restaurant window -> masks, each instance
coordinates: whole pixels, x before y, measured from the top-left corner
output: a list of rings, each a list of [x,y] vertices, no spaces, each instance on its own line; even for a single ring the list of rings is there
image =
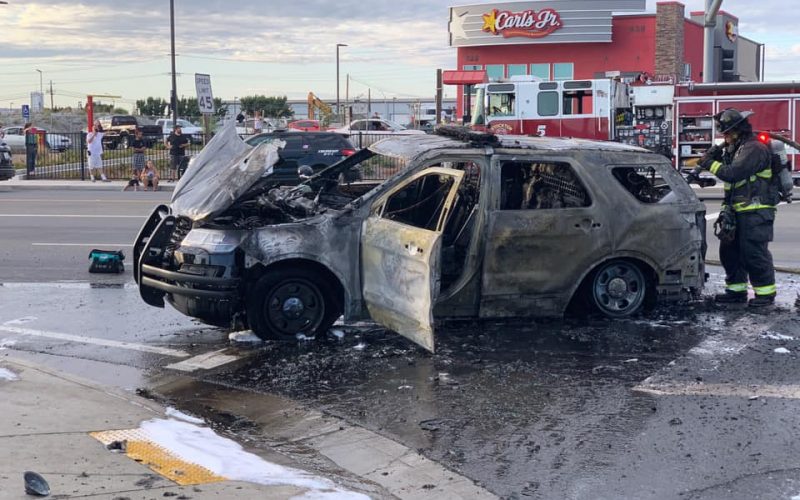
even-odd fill
[[[498,65],[486,65],[487,76],[489,80],[499,80],[504,78],[504,65]]]
[[[508,64],[508,77],[520,75],[527,75],[527,65],[523,64]]]
[[[574,78],[574,63],[553,63],[553,80],[570,80]]]
[[[467,71],[471,71],[482,70],[484,66],[480,65],[463,65],[461,70]]]
[[[550,65],[547,63],[534,63],[530,65],[530,74],[534,76],[538,77],[544,80],[550,80]]]

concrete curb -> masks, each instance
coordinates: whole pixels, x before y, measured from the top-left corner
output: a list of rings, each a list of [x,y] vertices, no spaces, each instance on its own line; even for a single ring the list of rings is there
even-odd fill
[[[0,191],[16,191],[49,190],[86,191],[121,191],[127,185],[127,181],[117,180],[106,182],[92,182],[89,180],[84,181],[78,180],[72,181],[50,180],[30,180],[20,179],[19,176],[4,182],[0,182]],[[159,184],[159,191],[170,192],[174,191],[176,183],[172,182],[163,182]]]

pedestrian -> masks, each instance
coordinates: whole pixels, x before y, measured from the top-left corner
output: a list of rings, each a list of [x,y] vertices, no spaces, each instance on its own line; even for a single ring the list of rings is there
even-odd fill
[[[143,185],[143,191],[148,191],[151,187],[153,192],[158,190],[159,178],[158,173],[152,160],[147,160],[143,171],[141,175],[141,181]]]
[[[147,145],[143,137],[143,133],[141,129],[137,127],[134,134],[134,138],[130,141],[129,145],[133,152],[132,157],[132,165],[133,177],[138,179],[145,165],[145,154]]]
[[[87,136],[87,144],[88,164],[90,172],[90,177],[92,182],[96,182],[95,171],[99,172],[102,182],[109,182],[104,172],[103,159],[103,140],[104,134],[102,126],[99,120],[94,123],[92,130]]]
[[[26,172],[28,177],[33,176],[35,171],[36,160],[38,151],[38,139],[36,131],[31,122],[26,122],[23,128],[24,139],[26,151]]]
[[[767,245],[773,238],[773,227],[778,200],[778,193],[772,182],[771,149],[756,138],[748,119],[752,112],[742,112],[731,108],[714,115],[717,128],[723,135],[725,142],[723,146],[711,146],[698,163],[699,168],[708,170],[724,182],[724,198],[720,218],[715,225],[720,227],[720,260],[726,272],[726,287],[724,293],[715,295],[715,301],[722,304],[746,303],[750,308],[761,308],[773,305],[776,294],[775,274],[772,256]],[[747,300],[748,279],[755,292],[755,299]]]
[[[170,162],[169,181],[174,182],[180,177],[182,165],[185,158],[185,151],[189,144],[189,138],[182,133],[182,128],[178,123],[173,127],[173,131],[166,140],[166,145],[169,149],[170,157]]]
[[[262,132],[263,128],[263,121],[260,112],[255,112],[254,117],[255,115],[254,122],[254,134],[259,134]]]

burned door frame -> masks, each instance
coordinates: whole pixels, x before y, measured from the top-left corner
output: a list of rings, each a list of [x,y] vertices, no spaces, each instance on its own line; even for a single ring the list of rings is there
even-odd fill
[[[613,250],[613,238],[608,223],[611,214],[606,213],[608,205],[602,192],[575,157],[532,153],[525,155],[494,155],[491,170],[495,187],[491,206],[488,211],[482,275],[479,317],[561,316],[572,295],[588,272]],[[501,209],[502,186],[501,182],[502,166],[504,162],[526,163],[568,164],[588,195],[590,204],[584,207],[535,209],[531,208]]]
[[[463,171],[441,167],[429,167],[421,170],[399,182],[377,197],[370,206],[369,214],[362,223],[361,256],[362,297],[372,319],[432,352],[434,352],[433,307],[439,291],[439,277],[441,242],[444,226],[464,175]],[[435,229],[431,230],[384,218],[387,201],[394,195],[419,179],[429,175],[444,175],[454,179],[445,198]]]

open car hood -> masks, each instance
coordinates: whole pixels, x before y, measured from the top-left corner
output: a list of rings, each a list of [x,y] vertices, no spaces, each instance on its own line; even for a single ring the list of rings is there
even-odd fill
[[[278,150],[282,143],[262,143],[255,147],[246,144],[236,133],[235,122],[231,121],[214,137],[192,161],[191,165],[178,183],[173,193],[171,201],[172,212],[176,215],[187,217],[195,221],[211,218],[221,213],[229,207],[259,179],[270,172],[279,159]]]

